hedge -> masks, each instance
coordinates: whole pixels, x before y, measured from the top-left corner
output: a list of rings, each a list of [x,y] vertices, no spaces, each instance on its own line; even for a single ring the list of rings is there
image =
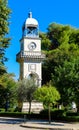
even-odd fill
[[[75,112],[70,113],[72,112],[67,112],[63,110],[51,110],[51,120],[60,121],[76,122],[79,122],[79,113],[73,113]],[[27,120],[29,117],[28,113],[16,112],[0,112],[0,116],[11,117],[20,118],[24,118],[26,114],[26,116]],[[39,113],[40,114],[35,113],[31,113],[30,116],[31,119],[37,119],[48,120],[48,110],[44,110]]]

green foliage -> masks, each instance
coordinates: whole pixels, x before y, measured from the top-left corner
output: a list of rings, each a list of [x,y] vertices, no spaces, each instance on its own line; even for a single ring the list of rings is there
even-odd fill
[[[43,82],[41,83],[45,84],[52,80],[52,84],[57,87],[57,88],[61,95],[61,102],[63,102],[65,106],[74,100],[77,104],[79,108],[78,101],[79,103],[79,77],[78,79],[79,75],[79,29],[74,28],[68,25],[62,25],[54,23],[51,23],[48,27],[48,32],[47,30],[46,37],[51,41],[50,44],[50,49],[47,51],[46,49],[46,59],[43,64],[43,70],[42,72]]]
[[[40,33],[40,36],[42,40],[42,44],[41,42],[42,46],[42,50],[44,50],[45,51],[50,49],[51,43],[50,39],[48,37],[45,33]]]
[[[55,87],[54,87],[49,84],[48,86],[42,86],[42,87],[37,89],[34,94],[35,99],[44,103],[42,104],[46,104],[48,107],[49,112],[48,110],[49,119],[49,123],[51,123],[51,113],[50,108],[51,110],[51,104],[55,104],[57,100],[58,101],[60,99],[60,95],[58,91],[57,91]]]
[[[53,82],[56,86],[61,94],[61,97],[63,98],[61,98],[64,103],[65,104],[67,105],[68,103],[73,101],[78,102],[79,87],[78,83],[79,85],[79,58],[75,59],[72,59],[74,60],[67,62],[69,61],[64,61],[63,65],[61,67],[60,65],[57,67],[55,67],[55,72],[52,77],[52,80]]]
[[[55,109],[51,109],[51,119],[54,120],[58,120],[62,119],[63,116],[66,116],[66,112],[63,110],[59,110],[57,109],[53,110]],[[45,109],[41,111],[40,114],[43,118],[44,117],[45,118],[43,119],[48,118],[48,109]]]
[[[63,45],[59,46],[60,47],[56,49],[51,51],[47,52],[47,57],[43,65],[43,81],[44,85],[45,83],[50,81],[52,79],[51,74],[53,73],[54,75],[55,71],[55,67],[57,67],[61,66],[62,67],[65,61],[71,62],[71,64],[73,60],[74,62],[79,56],[79,49],[78,45],[72,44],[65,44],[67,45],[61,44]]]
[[[5,107],[6,101],[8,99],[9,102],[10,103],[10,106],[13,106],[14,105],[14,102],[15,100],[14,97],[15,97],[15,87],[16,87],[16,82],[14,81],[14,79],[13,79],[14,75],[13,74],[8,74],[6,73],[4,75],[0,76],[0,107]],[[7,94],[9,94],[8,96]],[[13,105],[12,105],[13,104]]]
[[[51,49],[57,48],[59,46],[63,43],[66,44],[69,42],[69,38],[71,34],[72,29],[71,28],[71,27],[67,25],[68,26],[61,25],[54,23],[53,23],[48,26],[48,30],[47,35],[52,42],[51,47]]]
[[[0,75],[4,73],[5,71],[5,70],[2,64],[6,61],[7,61],[7,58],[5,56],[5,52],[6,48],[10,47],[9,46],[10,39],[11,38],[7,37],[8,32],[9,34],[9,27],[8,29],[9,24],[9,20],[8,22],[10,12],[11,12],[7,4],[7,0],[0,0]]]
[[[17,95],[18,101],[23,101],[21,102],[28,100],[26,101],[30,101],[29,102],[33,100],[33,94],[37,87],[34,80],[32,79],[22,79],[24,80],[20,80],[17,84]]]
[[[68,25],[64,25],[53,23],[51,23],[48,27],[47,37],[50,39],[52,44],[51,45],[51,49],[52,49],[56,48],[62,44],[66,44],[65,45],[68,43],[69,44],[74,44],[72,43],[79,45],[79,30],[72,27]]]
[[[77,103],[79,98],[77,96],[79,92],[78,93],[79,84],[78,86],[79,82],[78,78],[79,76],[79,49],[78,45],[72,44],[66,44],[66,45],[65,47],[63,43],[60,47],[52,51],[48,52],[46,61],[44,62],[43,67],[43,83],[50,82],[48,81],[52,80],[53,84],[56,86],[59,91],[60,92],[62,101],[64,101],[66,104],[72,101],[72,100],[76,100]]]
[[[6,74],[6,69],[3,63],[0,62],[0,76],[4,74],[5,72]]]
[[[0,0],[0,107],[4,107],[6,102],[6,96],[9,91],[10,94],[11,90],[11,86],[12,84],[14,85],[13,81],[14,82],[11,75],[6,73],[6,71],[7,71],[5,67],[4,62],[8,60],[7,59],[5,56],[5,52],[6,48],[8,48],[10,43],[10,39],[7,35],[9,32],[9,27],[8,29],[9,23],[9,15],[11,11],[10,10],[7,3],[7,0]],[[10,98],[9,96],[9,100],[10,102]],[[10,96],[13,94],[8,95]]]
[[[35,99],[37,99],[39,101],[43,102],[45,104],[49,105],[51,103],[55,104],[58,99],[59,101],[60,97],[60,96],[58,92],[55,87],[51,86],[46,87],[48,86],[42,86],[42,87],[37,89],[34,94],[35,95]]]
[[[0,112],[0,116],[4,117],[6,117],[4,116],[9,117],[22,118],[24,118],[24,115],[28,113],[15,112]],[[23,121],[24,121],[24,120],[23,119]]]
[[[34,99],[33,94],[37,88],[37,86],[35,82],[34,78],[30,78],[32,79],[26,79],[20,80],[17,84],[17,98],[19,105],[18,103],[19,106],[18,107],[22,109],[22,105],[23,101],[28,101],[29,103],[29,115],[31,111],[31,103],[33,99]]]

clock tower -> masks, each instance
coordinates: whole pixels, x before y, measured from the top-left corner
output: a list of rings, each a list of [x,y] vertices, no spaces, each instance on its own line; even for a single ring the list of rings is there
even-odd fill
[[[41,38],[39,36],[39,28],[38,21],[36,19],[32,18],[32,12],[29,12],[28,17],[25,21],[22,28],[22,37],[20,41],[20,51],[16,56],[17,63],[18,61],[20,65],[20,77],[18,78],[22,79],[25,78],[29,78],[33,76],[34,76],[35,79],[37,84],[40,88],[41,84],[42,78],[42,62],[45,57],[45,56],[41,51]]]

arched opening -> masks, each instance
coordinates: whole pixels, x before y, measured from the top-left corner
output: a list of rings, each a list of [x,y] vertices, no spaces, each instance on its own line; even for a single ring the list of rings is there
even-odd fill
[[[38,74],[34,73],[30,73],[28,77],[30,80],[32,78],[35,82],[38,87],[39,85],[39,78]]]

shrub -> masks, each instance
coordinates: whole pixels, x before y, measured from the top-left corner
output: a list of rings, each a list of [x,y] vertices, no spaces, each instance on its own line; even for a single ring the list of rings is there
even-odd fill
[[[0,108],[0,112],[5,112],[5,109],[4,108]]]
[[[64,110],[60,110],[56,109],[58,110],[51,109],[51,117],[52,121],[53,119],[57,120],[60,119],[66,115],[65,111]],[[48,109],[44,109],[46,110],[42,110],[40,113],[41,117],[48,119]]]

